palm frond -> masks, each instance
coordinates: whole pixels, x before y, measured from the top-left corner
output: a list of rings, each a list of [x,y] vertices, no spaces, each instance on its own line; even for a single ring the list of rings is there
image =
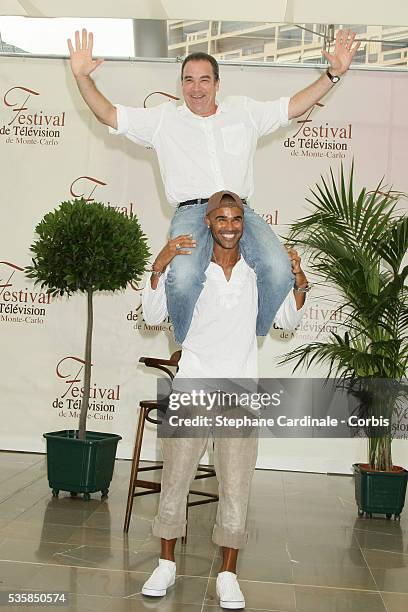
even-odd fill
[[[398,275],[399,270],[402,263],[403,259],[408,251],[408,217],[406,216],[398,220],[391,227],[386,240],[382,241],[378,246],[378,255],[387,263],[391,266],[394,274]],[[405,279],[408,272],[406,272],[404,279]]]
[[[385,187],[383,179],[379,181],[374,190],[363,189],[354,197],[354,162],[347,179],[342,165],[338,181],[331,167],[328,179],[322,176],[320,182],[313,188],[307,201],[312,207],[311,213],[292,224],[287,240],[307,252],[310,269],[321,282],[335,289],[339,297],[336,305],[347,313],[342,322],[342,333],[332,333],[327,340],[300,346],[282,358],[281,363],[293,363],[295,372],[299,367],[326,366],[329,375],[343,379],[363,377],[401,380],[406,375],[408,364],[408,289],[406,285],[408,266],[402,267],[404,258],[408,250],[408,217],[397,214],[397,200],[405,195]],[[388,465],[391,459],[388,440],[376,440],[370,444],[370,461],[375,459],[381,465]]]

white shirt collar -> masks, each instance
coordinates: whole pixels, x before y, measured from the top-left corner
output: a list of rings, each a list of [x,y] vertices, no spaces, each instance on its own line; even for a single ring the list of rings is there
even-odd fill
[[[217,107],[216,113],[207,117],[201,117],[201,116],[194,113],[190,110],[185,102],[177,107],[177,110],[186,114],[196,119],[200,120],[204,119],[208,119],[215,116],[219,114],[219,113],[226,112],[228,108],[227,103],[226,105],[224,101],[220,102],[216,99]]]

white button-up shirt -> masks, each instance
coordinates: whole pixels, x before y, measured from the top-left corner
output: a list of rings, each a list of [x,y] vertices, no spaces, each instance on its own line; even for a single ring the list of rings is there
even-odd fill
[[[206,271],[206,280],[195,307],[191,325],[182,346],[182,351],[177,378],[258,378],[258,367],[256,333],[256,322],[258,310],[258,295],[255,273],[241,257],[232,270],[231,278],[228,282],[221,267],[211,262]],[[164,275],[160,279],[157,287],[154,291],[148,281],[143,291],[142,298],[143,314],[147,324],[156,325],[162,322],[167,315]],[[306,307],[298,309],[291,289],[275,316],[275,324],[285,329],[293,329],[298,325]]]
[[[275,101],[261,102],[242,96],[231,96],[220,103],[215,114],[207,117],[202,117],[191,112],[185,104],[177,106],[170,101],[148,109],[127,107],[116,104],[118,129],[109,128],[112,134],[124,134],[135,143],[154,148],[157,154],[161,173],[168,201],[175,206],[180,202],[197,198],[207,198],[217,191],[228,190],[236,193],[242,198],[250,198],[254,192],[253,175],[253,161],[258,139],[263,136],[289,124],[288,115],[289,98],[281,98]]]

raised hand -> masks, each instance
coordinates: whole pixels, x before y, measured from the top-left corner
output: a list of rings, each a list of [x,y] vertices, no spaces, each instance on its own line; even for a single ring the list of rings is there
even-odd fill
[[[156,258],[152,267],[154,271],[164,271],[169,263],[170,263],[175,256],[182,255],[191,255],[191,249],[196,247],[196,241],[189,235],[181,235],[168,241]]]
[[[301,258],[298,254],[297,250],[288,247],[287,252],[288,256],[291,262],[292,272],[294,275],[295,281],[295,285],[298,287],[306,286],[308,283],[304,272],[301,267]]]
[[[92,60],[93,38],[92,32],[88,33],[86,29],[83,29],[81,39],[79,31],[75,31],[75,50],[70,38],[67,40],[70,56],[71,68],[75,78],[85,77],[90,75],[104,60],[100,59]]]
[[[350,30],[338,30],[336,37],[334,50],[332,54],[322,49],[322,53],[330,64],[329,70],[332,75],[340,76],[345,73],[348,69],[354,56],[360,45],[360,42],[357,42],[353,45],[356,34]]]

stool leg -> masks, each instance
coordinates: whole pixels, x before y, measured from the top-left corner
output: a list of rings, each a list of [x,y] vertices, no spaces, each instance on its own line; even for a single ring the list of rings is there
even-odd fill
[[[189,499],[189,495],[187,495],[186,510],[186,527],[185,534],[186,535],[182,536],[182,545],[185,545],[187,541],[188,520],[188,510],[189,506],[188,505]]]
[[[142,444],[145,420],[147,408],[140,407],[139,417],[136,434],[132,463],[127,502],[124,525],[124,533],[128,532],[134,498],[134,493],[136,486],[136,482],[138,473],[140,456]]]

